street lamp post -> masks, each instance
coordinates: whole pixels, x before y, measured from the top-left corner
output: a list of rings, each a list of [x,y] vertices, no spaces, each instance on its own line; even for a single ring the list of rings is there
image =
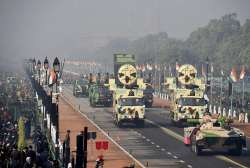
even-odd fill
[[[49,84],[48,83],[48,73],[47,72],[49,67],[49,63],[47,57],[46,57],[44,61],[45,77],[45,85]]]
[[[41,61],[39,59],[37,62],[38,76],[38,82],[40,86],[40,82],[41,72],[40,74],[41,70],[40,72],[41,68]]]
[[[53,68],[56,74],[56,81],[55,79],[56,87],[56,94],[58,91],[58,75],[60,71],[60,63],[58,58],[56,57],[53,63]]]
[[[32,62],[33,66],[33,75],[35,72],[36,62],[35,57]]]
[[[209,65],[209,58],[207,56],[206,61],[206,84],[208,87],[208,79]]]
[[[57,95],[58,91],[58,77],[60,70],[60,63],[58,58],[56,57],[53,63],[53,69],[56,75],[55,77],[56,91],[56,108],[54,112],[56,114],[52,115],[55,117],[55,124],[54,122],[56,129],[56,146],[55,151],[56,149],[56,155],[58,159],[59,156],[59,145],[58,147],[59,141],[58,143],[59,135],[59,122],[58,107],[58,93]],[[52,96],[53,98],[53,95]]]

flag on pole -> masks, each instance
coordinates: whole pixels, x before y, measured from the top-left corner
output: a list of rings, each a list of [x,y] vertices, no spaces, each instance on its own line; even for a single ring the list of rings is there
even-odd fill
[[[147,69],[151,71],[153,68],[151,64],[147,64],[146,67],[147,65]]]
[[[169,66],[169,75],[172,76],[172,69],[170,63]]]
[[[50,87],[54,84],[56,83],[56,74],[54,70],[51,70],[49,76],[49,85]]]
[[[237,76],[236,69],[234,68],[232,68],[230,75],[231,78],[233,82],[236,82],[237,80]]]
[[[214,68],[212,62],[211,64],[211,73],[215,72],[214,71]]]
[[[245,66],[242,66],[239,79],[242,80],[243,80],[246,73]]]
[[[143,63],[141,69],[144,73],[145,69],[145,65]]]
[[[203,64],[202,65],[202,76],[206,77],[204,76],[206,76],[205,70]]]
[[[178,71],[180,67],[180,66],[177,60],[176,61],[176,70]]]
[[[224,72],[222,68],[221,70],[220,73],[221,71],[221,76],[224,76]]]

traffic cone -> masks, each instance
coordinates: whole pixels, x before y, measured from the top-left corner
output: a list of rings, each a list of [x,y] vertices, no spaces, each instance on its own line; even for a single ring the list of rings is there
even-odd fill
[[[229,117],[233,116],[232,115],[231,109],[229,109],[228,116]]]
[[[212,109],[212,105],[210,103],[209,108],[209,112],[212,113],[213,112]]]
[[[236,111],[234,109],[233,114],[233,118],[234,118],[238,117],[236,115]]]
[[[248,113],[245,113],[245,123],[248,123]]]
[[[221,114],[221,107],[219,105],[218,110],[218,114]]]
[[[223,108],[223,114],[222,114],[225,118],[226,114],[226,110],[227,109]]]
[[[213,109],[213,114],[217,114],[216,107],[215,105]]]

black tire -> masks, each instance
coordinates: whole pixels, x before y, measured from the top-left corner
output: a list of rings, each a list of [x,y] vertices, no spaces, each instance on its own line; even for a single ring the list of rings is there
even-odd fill
[[[229,154],[235,156],[240,156],[242,153],[242,145],[240,144],[241,145],[237,145],[237,147],[235,149],[229,150]]]
[[[198,156],[201,155],[202,152],[201,147],[199,147],[196,143],[192,143],[192,147],[191,147],[193,152]]]
[[[140,120],[138,121],[138,125],[140,128],[144,128],[145,124],[145,121],[144,120]]]
[[[147,102],[146,104],[145,102],[145,107],[147,108],[151,108],[152,107],[152,103]]]
[[[117,127],[121,128],[122,126],[122,122],[120,121],[118,121],[118,116],[116,114],[115,119],[115,123],[117,126]]]

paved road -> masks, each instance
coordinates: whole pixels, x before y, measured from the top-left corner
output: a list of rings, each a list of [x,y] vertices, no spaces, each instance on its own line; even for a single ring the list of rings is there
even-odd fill
[[[117,128],[113,121],[111,108],[102,108],[104,107],[94,108],[90,107],[87,98],[76,98],[72,96],[72,92],[70,87],[65,87],[64,91],[64,95],[72,100],[77,107],[80,107],[81,111],[87,115],[91,119],[104,130],[109,133],[109,135],[125,149],[146,166],[151,167],[159,168],[172,167],[176,167],[180,168],[184,167],[207,168],[230,168],[239,167],[243,168],[250,167],[249,151],[245,152],[243,156],[236,157],[228,156],[223,153],[209,153],[198,157],[193,154],[188,147],[185,147],[182,142],[183,129],[174,127],[170,123],[167,110],[154,108],[146,110],[147,121],[144,128],[137,128],[132,125],[122,128]]]

